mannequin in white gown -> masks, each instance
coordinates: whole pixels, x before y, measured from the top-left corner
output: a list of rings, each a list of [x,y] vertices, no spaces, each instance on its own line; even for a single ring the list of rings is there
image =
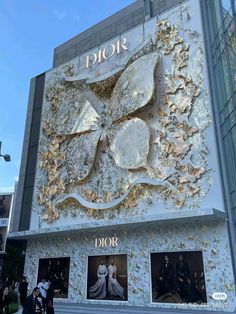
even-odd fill
[[[93,286],[89,288],[90,297],[97,299],[102,299],[106,297],[106,284],[107,268],[104,264],[104,260],[102,258],[101,263],[98,267],[97,272],[97,278],[98,276],[97,282]]]
[[[124,289],[119,283],[116,278],[117,276],[117,267],[114,263],[114,259],[112,257],[111,262],[111,263],[108,267],[108,291],[111,296],[118,296],[123,299],[124,299]]]

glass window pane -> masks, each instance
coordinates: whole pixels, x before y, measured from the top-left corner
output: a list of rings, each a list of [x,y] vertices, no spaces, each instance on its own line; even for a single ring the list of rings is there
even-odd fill
[[[236,156],[236,126],[234,126],[231,131],[231,135],[232,139],[233,147],[234,156]],[[235,162],[236,164],[236,161],[234,158]]]
[[[224,103],[223,99],[224,99],[223,95],[222,84],[222,75],[220,74],[220,70],[219,61],[216,65],[215,70],[215,75],[217,87],[216,90],[218,98],[219,110],[222,111]]]
[[[226,162],[229,174],[230,173],[235,173],[235,167],[236,167],[234,159],[235,159],[233,153],[232,139],[231,134],[229,134],[224,138],[225,152]],[[229,185],[230,191],[231,192],[235,190],[235,176],[229,175],[228,178]]]
[[[236,162],[235,158],[236,150],[236,142],[235,144],[236,136],[236,126],[234,126],[230,131],[228,139],[229,141],[229,149],[227,153],[228,156],[230,160],[230,164],[231,166],[229,169],[231,173],[235,173],[236,171]],[[232,176],[231,174],[230,186],[231,184],[230,188],[231,192],[235,191],[236,185],[236,176],[234,175]]]
[[[227,54],[225,49],[222,55],[220,63],[221,63],[221,68],[222,78],[224,82],[225,96],[224,102],[227,102],[231,95],[230,80],[230,73],[227,62]]]
[[[223,40],[221,40],[220,44],[218,50],[219,48],[219,55],[221,55],[225,47],[225,41]]]
[[[227,118],[233,111],[233,104],[232,97],[228,102],[225,107],[225,117]]]
[[[224,29],[227,29],[232,20],[232,14],[229,13],[228,12],[224,18]]]
[[[221,5],[220,0],[215,0],[217,1],[211,2],[213,9],[214,25],[214,26],[216,30],[216,32],[219,30],[222,25],[221,14],[221,10],[222,6]],[[221,31],[222,33],[222,29],[221,27]]]
[[[233,84],[233,88],[235,92],[236,90],[236,34],[234,33],[231,37],[228,43],[228,52],[230,65],[232,78]]]
[[[225,33],[226,37],[226,41],[228,41],[230,37],[234,34],[235,36],[235,23],[234,19],[232,19],[227,29],[226,30],[226,35]]]
[[[224,112],[223,110],[220,114],[220,120],[222,126],[225,120],[224,113]]]
[[[231,129],[231,128],[235,126],[236,120],[235,119],[235,115],[233,111],[229,116],[227,120],[230,120],[228,121],[229,129],[230,131]]]

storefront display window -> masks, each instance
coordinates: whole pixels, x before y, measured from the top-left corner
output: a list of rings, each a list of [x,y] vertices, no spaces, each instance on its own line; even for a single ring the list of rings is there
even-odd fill
[[[173,252],[151,253],[151,266],[152,288],[152,302],[169,303],[192,303],[203,304],[207,301],[206,297],[205,278],[203,264],[202,251],[186,252]]]
[[[105,255],[103,256],[88,256],[88,266],[87,289],[87,299],[98,300],[128,301],[127,290],[127,255]]]
[[[54,297],[57,298],[67,298],[68,296],[68,292],[69,272],[70,258],[68,257],[64,257],[66,258],[52,258],[40,259],[39,261],[38,276],[37,283],[38,283],[43,279],[50,280],[54,289]]]

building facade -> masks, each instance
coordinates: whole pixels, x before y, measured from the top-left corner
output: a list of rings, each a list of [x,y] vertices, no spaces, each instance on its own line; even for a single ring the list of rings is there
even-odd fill
[[[52,69],[32,79],[31,83],[25,136],[16,204],[20,210],[9,238],[27,240],[25,271],[32,289],[44,277],[52,280],[58,302],[66,302],[70,304],[85,304],[137,306],[177,312],[184,309],[232,313],[236,306],[234,273],[235,257],[235,154],[234,150],[235,92],[234,76],[235,2],[230,0],[230,7],[222,7],[224,1],[154,1],[138,1],[121,11],[55,49]]]
[[[209,25],[209,31],[205,31],[208,57],[209,75],[211,83],[211,93],[214,104],[213,108],[215,119],[215,124],[218,140],[219,149],[221,164],[225,203],[227,207],[227,213],[229,221],[229,226],[232,242],[232,250],[234,265],[234,269],[236,269],[236,253],[235,249],[236,233],[235,229],[236,219],[235,177],[236,161],[236,129],[235,125],[236,119],[235,78],[235,49],[236,45],[235,40],[236,25],[235,8],[235,1],[202,1],[203,20],[205,27]],[[211,21],[210,25],[207,21]]]

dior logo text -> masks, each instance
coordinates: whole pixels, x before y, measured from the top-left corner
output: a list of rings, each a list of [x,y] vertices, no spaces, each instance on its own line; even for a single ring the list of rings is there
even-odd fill
[[[97,62],[99,63],[108,58],[112,57],[115,53],[119,54],[123,48],[124,51],[128,49],[126,45],[127,43],[127,42],[126,38],[121,38],[121,40],[119,40],[114,44],[110,44],[104,48],[99,50],[97,53],[94,53],[87,55],[86,60],[86,68],[88,68],[92,65],[93,65]]]
[[[105,247],[114,246],[112,247],[118,246],[118,238],[116,237],[108,237],[104,238],[96,238],[95,241],[95,247]]]

